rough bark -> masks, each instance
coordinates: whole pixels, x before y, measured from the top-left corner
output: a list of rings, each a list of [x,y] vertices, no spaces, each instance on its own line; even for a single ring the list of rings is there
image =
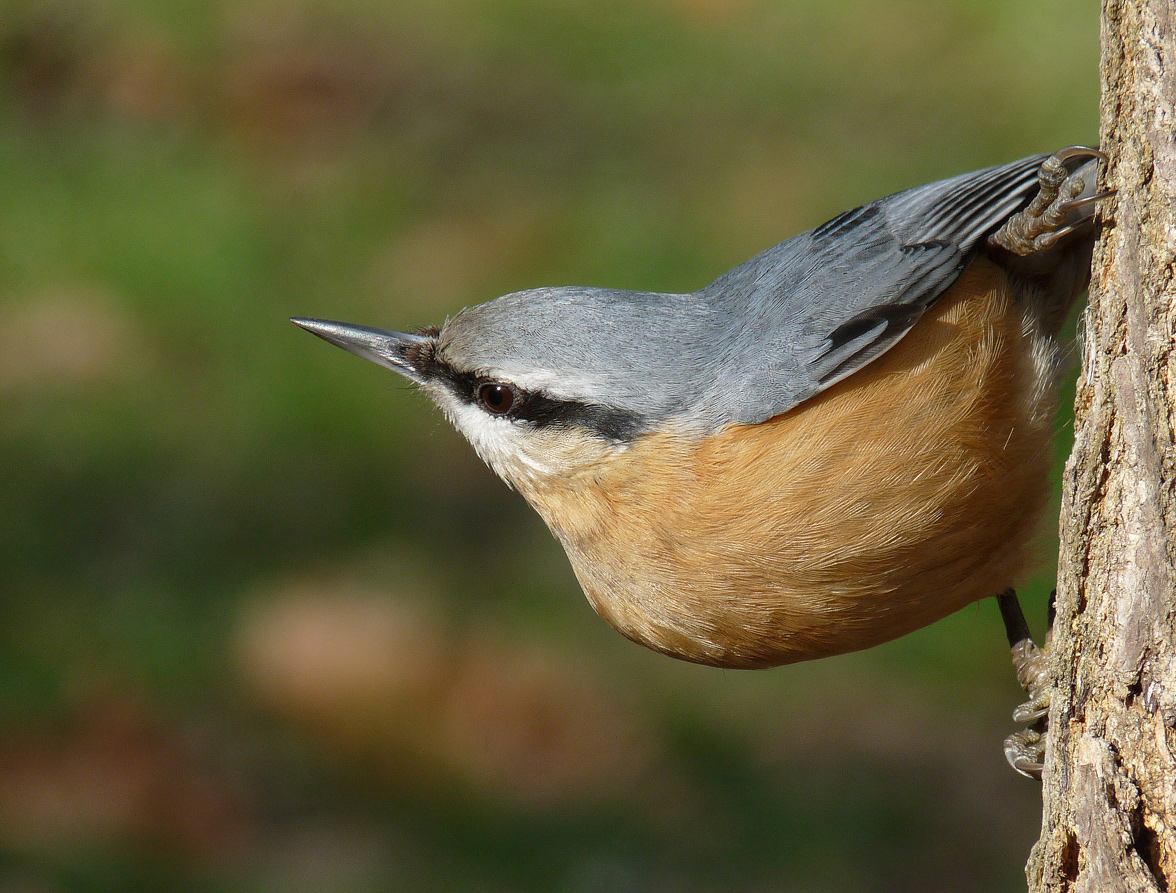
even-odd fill
[[[1043,828],[1027,867],[1030,891],[1176,891],[1176,466],[1173,349],[1176,332],[1176,4],[1172,0],[1103,0],[1101,146],[1110,155],[1106,184],[1118,191],[1101,212],[1106,222],[1096,253],[1083,337],[1083,359],[1076,405],[1075,444],[1064,477],[1053,693],[1045,763]]]

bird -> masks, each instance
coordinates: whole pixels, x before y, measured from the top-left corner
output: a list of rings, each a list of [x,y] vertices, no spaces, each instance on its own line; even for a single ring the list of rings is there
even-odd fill
[[[462,310],[439,327],[403,332],[297,316],[291,322],[339,347],[401,374],[427,394],[494,472],[528,501],[562,545],[595,612],[623,635],[653,650],[688,661],[725,668],[764,668],[864,649],[912,632],[984,597],[1008,595],[1035,558],[1035,538],[1049,489],[1057,384],[1067,351],[1058,333],[1087,284],[1096,231],[1100,150],[1074,146],[901,191],[862,205],[762,252],[693,293],[669,294],[595,287],[546,287],[517,292]]]

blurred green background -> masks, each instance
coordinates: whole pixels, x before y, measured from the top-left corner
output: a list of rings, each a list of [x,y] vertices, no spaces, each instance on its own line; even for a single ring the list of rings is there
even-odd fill
[[[631,645],[593,616],[553,538],[429,407],[391,374],[332,349],[288,324],[288,315],[324,316],[397,329],[424,325],[504,292],[550,283],[688,291],[773,243],[882,193],[1097,136],[1097,9],[1076,0],[851,0],[828,4],[758,0],[124,0],[8,3],[0,16],[0,893],[71,891],[766,891],[1017,890],[1039,820],[1039,787],[1007,769],[999,746],[1018,698],[994,602],[979,603],[926,630],[870,652],[760,673],[726,672],[678,663]],[[1040,577],[1024,591],[1031,620],[1040,632],[1053,548],[1045,531]],[[1063,411],[1057,456],[1065,456],[1070,425]]]

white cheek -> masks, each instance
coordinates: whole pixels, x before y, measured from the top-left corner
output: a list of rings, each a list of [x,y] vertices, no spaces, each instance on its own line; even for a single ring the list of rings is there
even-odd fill
[[[481,459],[500,477],[510,485],[517,487],[521,478],[537,479],[550,476],[555,470],[546,462],[540,461],[527,447],[531,445],[525,430],[508,419],[493,417],[473,405],[457,399],[445,389],[429,389],[431,396],[452,424],[471,444]]]
[[[481,459],[504,481],[530,498],[536,487],[558,480],[568,487],[578,480],[594,480],[610,462],[627,449],[626,445],[609,441],[574,428],[538,429],[532,425],[490,415],[479,408],[458,399],[444,387],[426,385],[425,389],[449,420],[471,444]]]

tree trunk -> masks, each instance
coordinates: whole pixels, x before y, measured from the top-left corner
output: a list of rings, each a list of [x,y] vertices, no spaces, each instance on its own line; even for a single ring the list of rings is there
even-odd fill
[[[1176,410],[1176,109],[1176,4],[1173,0],[1103,0],[1101,146],[1109,155],[1107,185],[1118,192],[1103,206],[1104,231],[1096,249],[1076,405],[1075,444],[1064,474],[1057,614],[1054,631],[1055,675],[1045,763],[1043,827],[1027,867],[1030,891],[1176,891],[1176,448],[1173,441]]]

